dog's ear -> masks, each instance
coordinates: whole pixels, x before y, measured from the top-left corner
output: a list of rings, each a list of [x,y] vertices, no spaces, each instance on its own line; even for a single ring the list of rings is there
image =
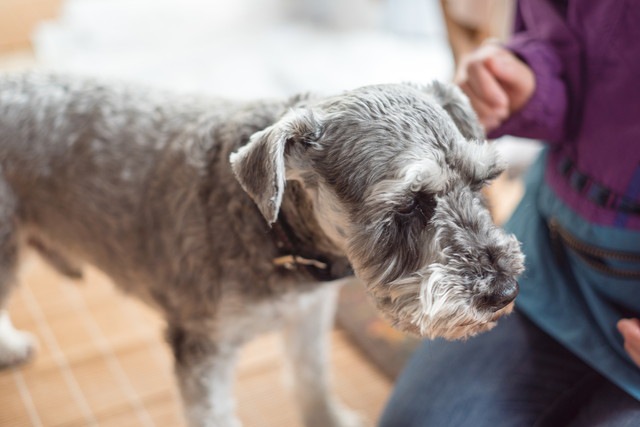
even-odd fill
[[[320,131],[320,127],[313,112],[308,109],[299,109],[291,111],[273,125],[252,135],[247,144],[231,154],[230,159],[233,172],[242,187],[254,201],[269,224],[273,224],[277,219],[284,192],[286,177],[286,157],[295,145],[304,146],[318,139]]]
[[[485,139],[485,134],[476,114],[471,106],[469,101],[465,94],[456,86],[452,84],[447,84],[437,81],[433,81],[424,89],[434,97],[436,101],[449,115],[458,128],[461,133],[466,139],[481,140]]]

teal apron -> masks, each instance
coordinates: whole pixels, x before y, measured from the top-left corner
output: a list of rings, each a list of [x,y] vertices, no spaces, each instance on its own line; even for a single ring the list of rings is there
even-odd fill
[[[517,307],[541,328],[560,342],[591,366],[640,401],[640,370],[624,351],[622,338],[616,328],[617,321],[624,317],[640,317],[640,233],[612,227],[596,226],[584,220],[564,204],[544,181],[544,170],[546,162],[545,151],[527,174],[525,196],[505,226],[507,231],[515,234],[521,242],[526,259],[526,270],[519,280],[521,291],[516,301]]]

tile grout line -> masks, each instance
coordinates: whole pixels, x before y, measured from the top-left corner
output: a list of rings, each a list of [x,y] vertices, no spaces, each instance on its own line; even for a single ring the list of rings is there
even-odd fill
[[[31,393],[26,385],[23,375],[19,368],[12,367],[12,374],[20,395],[23,403],[31,421],[33,427],[44,427],[38,413],[34,405]]]
[[[173,373],[170,375],[171,381],[171,386],[169,389],[170,394],[172,397],[173,404],[177,405],[179,411],[183,411],[183,403],[180,396],[180,390],[179,390],[175,375]],[[154,354],[156,353],[156,348],[161,351],[165,350],[162,343],[157,341],[153,341],[146,339],[145,340],[150,351]],[[162,364],[158,356],[154,356],[154,358],[158,364],[162,365]],[[140,316],[136,314],[137,317],[141,317]],[[179,413],[182,415],[182,412]],[[159,367],[163,368],[162,366]]]
[[[147,334],[142,333],[144,340],[154,359],[159,366],[159,368],[163,368],[163,364],[161,359],[157,354],[156,348],[163,352],[166,349],[163,345],[163,343],[157,340],[150,339]],[[143,316],[141,316],[139,311],[135,310],[133,306],[127,303],[124,308],[124,310],[127,314],[129,318],[133,318],[139,320],[133,322],[135,326],[134,326],[140,333],[141,329],[139,325],[143,319]],[[174,375],[171,375],[172,383],[170,390],[174,404],[177,404],[179,408],[182,408],[182,402],[179,395],[179,390],[176,390],[177,383]]]
[[[84,319],[84,323],[94,343],[108,363],[110,370],[115,376],[126,396],[133,407],[139,420],[147,427],[155,427],[155,424],[151,418],[117,358],[99,326],[91,315],[86,304],[83,297],[75,287],[70,284],[63,284],[64,291],[70,299],[75,309]]]
[[[144,338],[143,339],[146,345],[151,352],[153,358],[161,368],[163,364],[161,358],[157,354],[155,347],[162,348],[162,343],[152,339],[148,338],[148,334],[143,333]],[[142,316],[128,304],[125,304],[124,310],[129,318],[134,318],[138,320],[133,322],[135,329],[139,332],[144,332],[139,325],[142,320]],[[122,309],[122,305],[120,308]]]
[[[31,314],[35,319],[42,334],[43,335],[55,361],[62,374],[69,389],[80,409],[84,418],[90,426],[97,426],[99,425],[80,387],[75,378],[66,358],[62,352],[52,331],[48,325],[41,309],[35,297],[27,283],[23,283],[19,288],[24,294],[26,304]]]

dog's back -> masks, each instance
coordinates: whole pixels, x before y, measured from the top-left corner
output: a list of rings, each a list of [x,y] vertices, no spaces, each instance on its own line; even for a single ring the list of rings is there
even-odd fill
[[[16,205],[15,218],[26,231],[41,240],[96,265],[121,283],[131,283],[152,278],[139,276],[172,267],[167,259],[180,243],[185,227],[198,228],[202,239],[206,239],[205,215],[202,211],[201,186],[209,163],[217,158],[224,160],[225,167],[217,169],[217,183],[235,194],[240,190],[227,164],[228,154],[242,143],[243,135],[226,132],[225,127],[236,120],[252,120],[251,106],[173,94],[120,84],[103,84],[93,80],[38,74],[0,77],[0,172],[8,187],[2,197],[12,198]],[[254,125],[247,123],[247,135],[268,125],[271,119],[267,113]],[[239,129],[234,122],[231,129]]]

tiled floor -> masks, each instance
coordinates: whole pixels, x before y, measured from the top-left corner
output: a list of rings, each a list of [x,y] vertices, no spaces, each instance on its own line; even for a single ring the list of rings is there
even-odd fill
[[[162,322],[152,311],[139,303],[118,293],[104,276],[91,269],[85,270],[86,279],[80,282],[71,281],[56,274],[34,254],[29,254],[21,272],[21,286],[14,292],[9,309],[16,327],[35,333],[40,346],[37,356],[30,364],[0,372],[0,426],[184,426],[172,374],[170,355],[161,338]],[[236,390],[241,418],[247,426],[298,426],[299,421],[283,378],[283,364],[279,336],[274,333],[249,344],[243,353],[239,364]],[[340,331],[336,329],[332,336],[333,349],[332,358],[337,393],[372,423],[378,415],[390,390],[390,382],[364,359]]]
[[[14,50],[6,52],[0,50],[0,72],[16,72],[36,68],[37,65],[35,61],[33,52],[30,50],[24,49],[22,50]]]

